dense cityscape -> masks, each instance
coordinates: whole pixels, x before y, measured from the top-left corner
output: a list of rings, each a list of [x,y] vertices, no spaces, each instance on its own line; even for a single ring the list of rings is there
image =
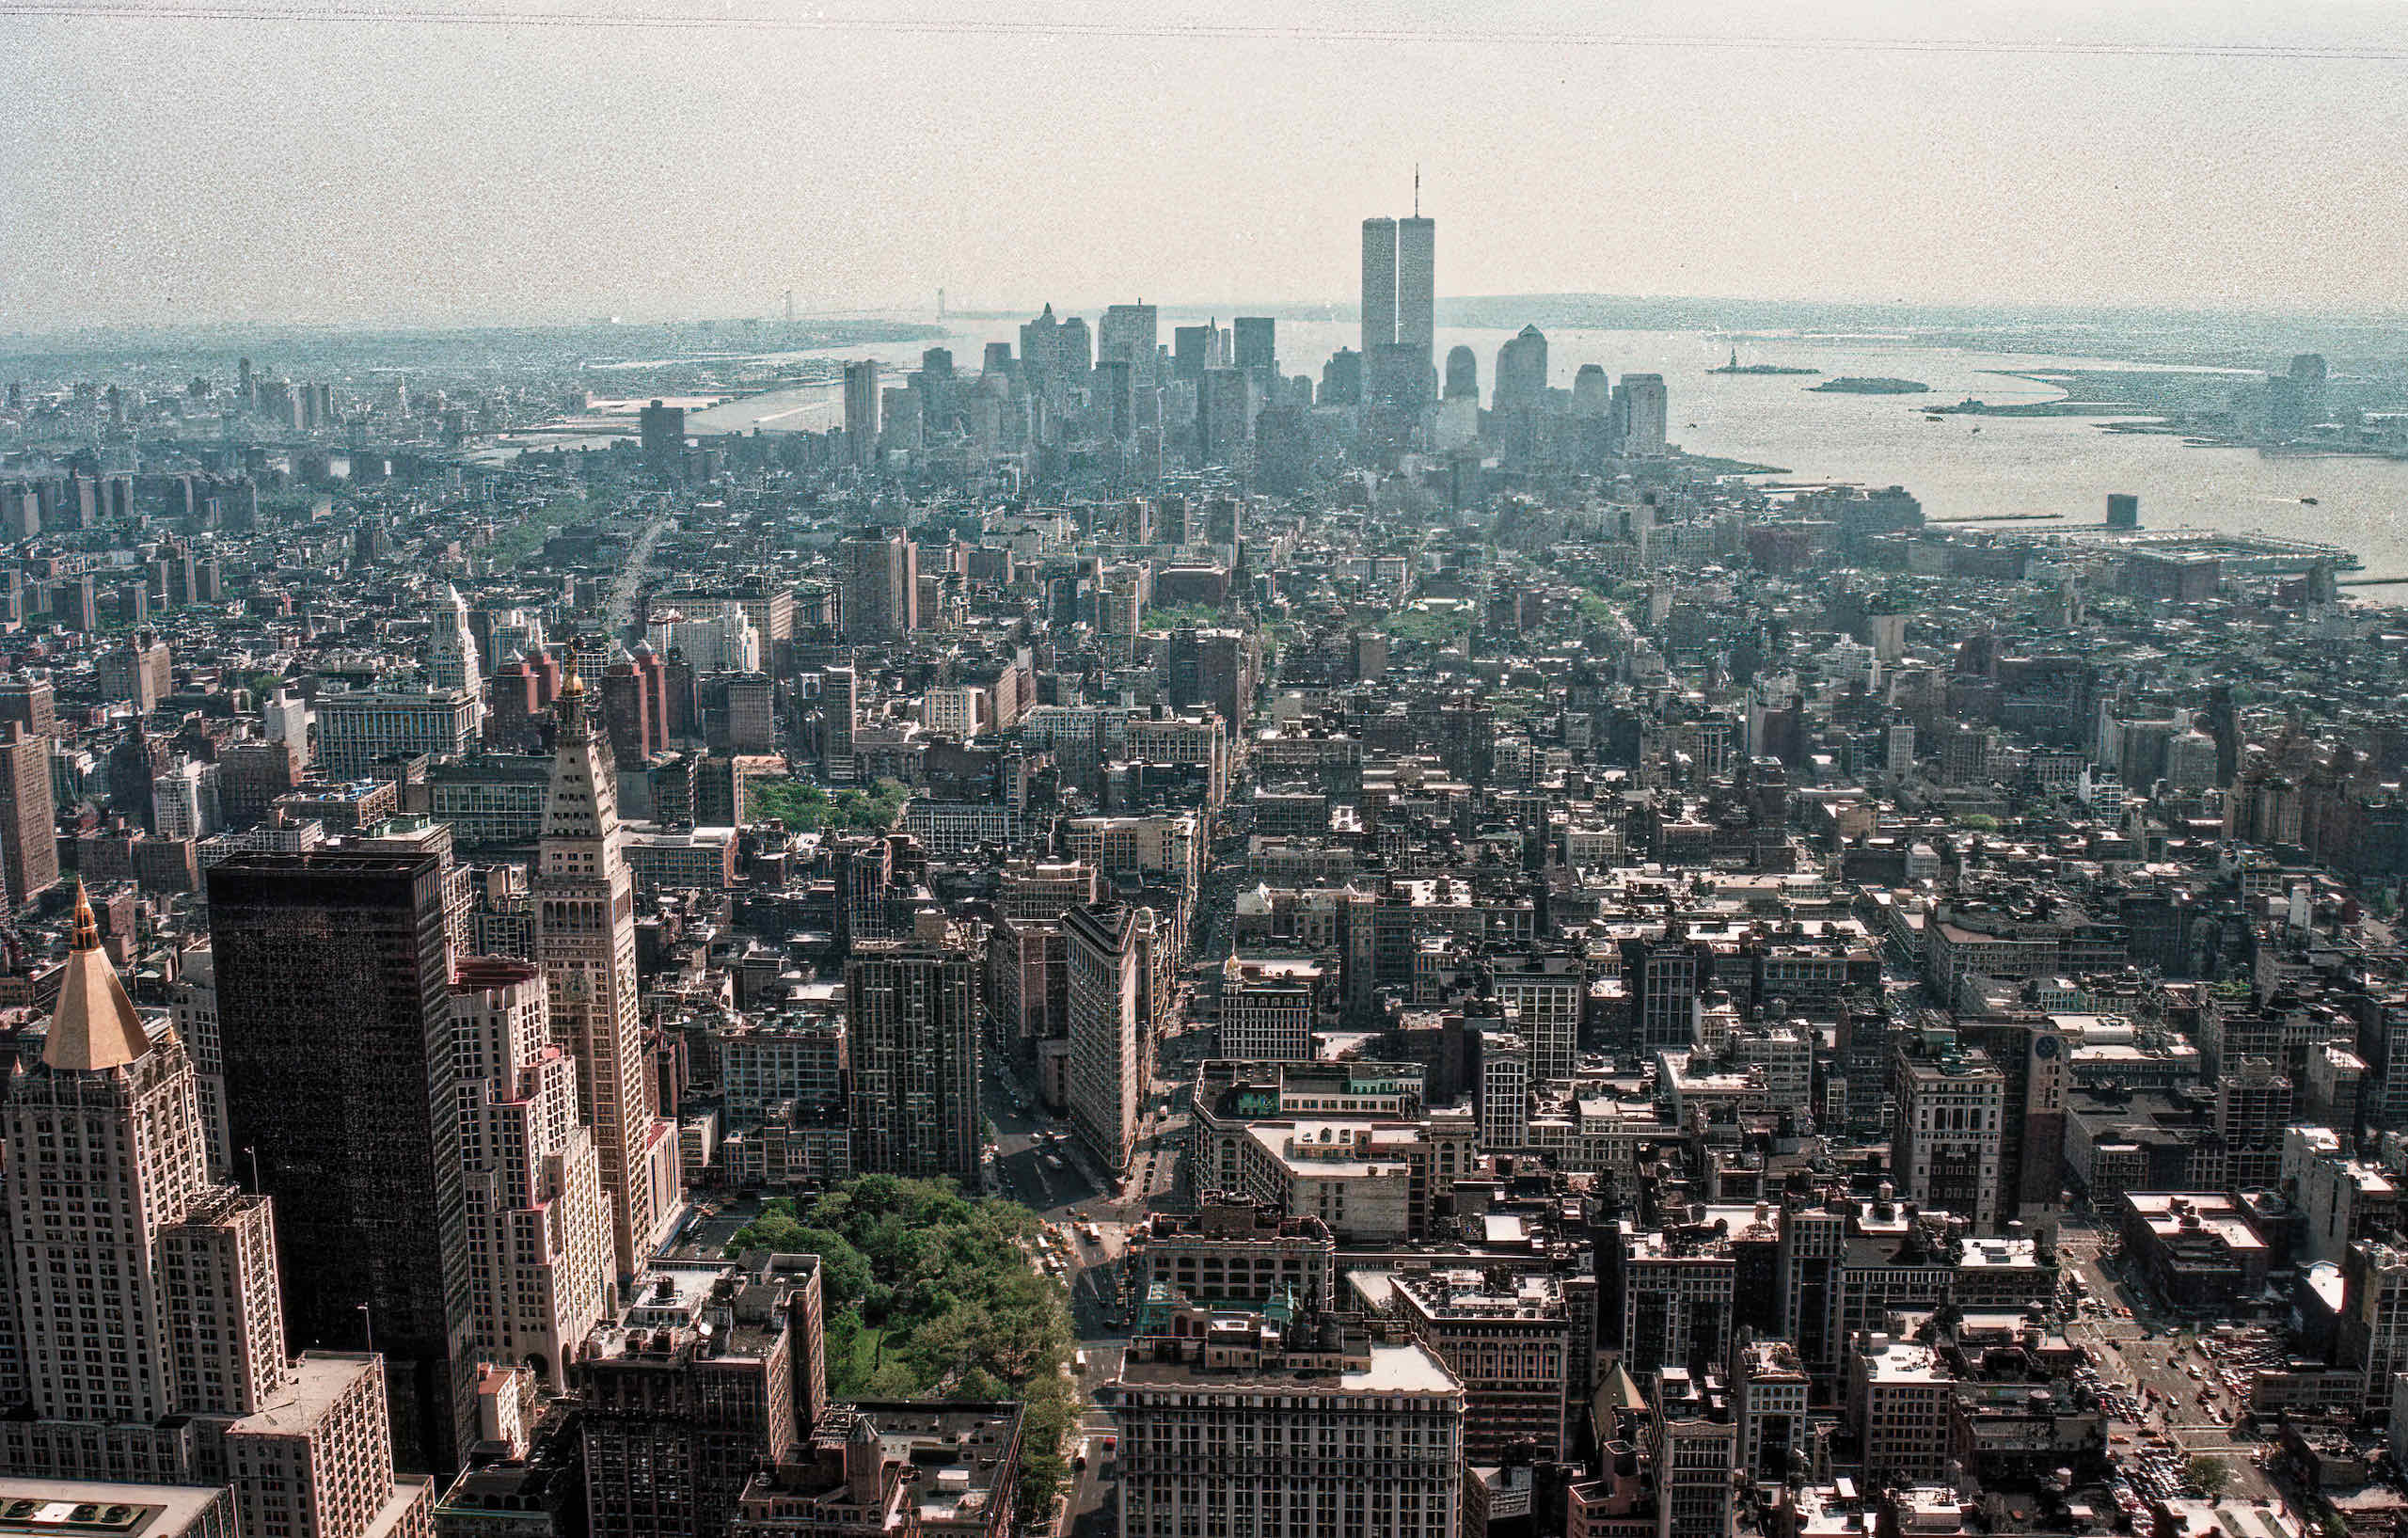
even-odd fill
[[[1813,478],[1681,447],[1710,391],[1917,425],[1955,457],[2043,420],[2254,461],[2383,466],[2408,456],[2408,385],[2389,363],[2286,349],[2251,368],[2035,364],[1983,400],[1822,366],[1840,345],[1810,331],[1715,332],[1682,373],[1567,363],[1541,324],[1441,325],[1438,230],[1415,210],[1366,220],[1345,345],[1297,352],[1331,317],[1205,314],[1137,299],[1082,314],[812,317],[485,331],[287,335],[8,343],[0,422],[0,1035],[6,1038],[0,1533],[215,1538],[1212,1538],[2393,1537],[2408,1521],[2408,621],[2301,496],[2267,529],[2161,517],[2146,483],[2058,513],[1931,514],[1913,486]]]

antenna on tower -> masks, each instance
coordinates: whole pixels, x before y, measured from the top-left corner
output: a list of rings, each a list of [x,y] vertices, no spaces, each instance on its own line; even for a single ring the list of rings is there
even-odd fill
[[[1419,216],[1418,200],[1419,178],[1418,162],[1414,168],[1414,197],[1413,201],[1414,216],[1417,220]]]

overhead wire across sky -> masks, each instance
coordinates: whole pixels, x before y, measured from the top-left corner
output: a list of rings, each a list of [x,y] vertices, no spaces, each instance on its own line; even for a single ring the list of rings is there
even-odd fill
[[[0,16],[143,22],[173,21],[593,30],[732,31],[1053,38],[1082,37],[1172,40],[1234,40],[1690,50],[1806,50],[1845,53],[1993,55],[2408,63],[2408,46],[2369,44],[2225,43],[2067,39],[2006,39],[1689,33],[1479,26],[1242,23],[1163,20],[1095,22],[953,17],[707,14],[478,7],[292,5],[187,0],[0,0]]]

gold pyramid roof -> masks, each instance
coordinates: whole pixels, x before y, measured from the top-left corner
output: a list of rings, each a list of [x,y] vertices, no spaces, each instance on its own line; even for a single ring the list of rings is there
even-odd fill
[[[43,1063],[54,1069],[96,1071],[125,1066],[147,1054],[151,1044],[106,952],[102,949],[96,919],[80,880],[77,887],[72,938],[62,984],[42,1053]]]

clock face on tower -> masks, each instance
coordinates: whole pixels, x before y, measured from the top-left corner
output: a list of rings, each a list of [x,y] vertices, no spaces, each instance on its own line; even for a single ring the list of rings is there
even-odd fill
[[[2047,1036],[2039,1039],[2035,1044],[2034,1051],[2036,1057],[2045,1062],[2055,1059],[2062,1050],[2062,1039],[2053,1036]]]

